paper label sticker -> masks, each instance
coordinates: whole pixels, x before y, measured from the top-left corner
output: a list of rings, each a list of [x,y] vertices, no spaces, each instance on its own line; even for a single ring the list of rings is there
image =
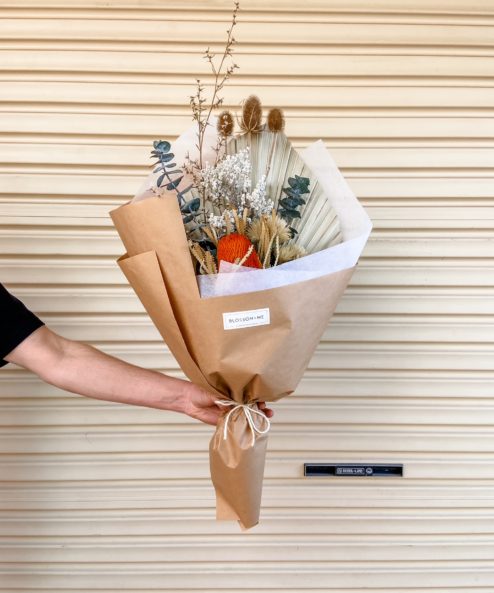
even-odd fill
[[[260,309],[234,312],[223,313],[223,319],[224,329],[227,330],[251,327],[270,324],[270,312],[269,308]]]

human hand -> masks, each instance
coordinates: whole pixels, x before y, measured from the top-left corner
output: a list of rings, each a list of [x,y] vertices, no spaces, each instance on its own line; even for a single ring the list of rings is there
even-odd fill
[[[183,412],[188,415],[205,423],[212,425],[216,425],[222,415],[227,412],[224,408],[214,403],[219,398],[214,394],[210,393],[195,385],[190,383],[190,388],[184,400],[184,407]],[[273,410],[267,407],[265,402],[257,402],[259,409],[270,419],[273,415]]]

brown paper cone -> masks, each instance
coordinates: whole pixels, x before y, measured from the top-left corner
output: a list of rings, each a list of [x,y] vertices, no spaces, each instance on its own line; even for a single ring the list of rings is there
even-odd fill
[[[162,198],[152,198],[119,208],[110,213],[129,255],[118,262],[156,326],[184,371],[192,381],[215,393],[240,403],[264,400],[274,401],[293,392],[301,378],[336,306],[353,273],[353,268],[287,286],[244,294],[204,299],[200,298],[176,196],[172,194]],[[258,522],[267,436],[256,434],[255,445],[251,444],[252,434],[244,414],[239,408],[230,419],[227,441],[223,439],[221,421],[210,444],[211,475],[218,499],[217,514],[219,518],[231,518],[233,513],[246,529]],[[222,313],[268,308],[270,313],[270,324],[225,331]]]
[[[216,431],[210,442],[210,467],[217,498],[217,519],[222,520],[238,519],[243,529],[251,528],[258,523],[261,501],[265,459],[268,438],[266,434],[253,434],[243,415],[243,411],[239,409],[233,412],[232,417],[228,422],[228,432],[226,441],[224,436],[225,415],[219,423]]]

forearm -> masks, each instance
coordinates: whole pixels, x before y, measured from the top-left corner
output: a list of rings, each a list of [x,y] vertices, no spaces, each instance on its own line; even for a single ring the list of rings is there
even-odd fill
[[[93,398],[121,403],[131,404],[178,411],[184,411],[183,405],[189,383],[132,365],[103,353],[86,344],[65,340],[63,355],[59,369],[48,378],[50,382],[63,389]]]
[[[35,331],[4,358],[9,361],[29,369],[45,381],[62,389],[97,399],[121,403],[138,405],[160,409],[181,412],[211,425],[216,425],[223,412],[215,403],[217,395],[189,382],[131,365],[108,355],[86,344],[64,339],[44,326]],[[268,417],[273,416],[262,401],[260,407]]]
[[[13,353],[11,361],[21,365],[33,371],[45,381],[62,389],[101,400],[138,405],[183,412],[187,402],[187,391],[192,387],[190,383],[135,366],[107,355],[86,344],[72,341],[61,337],[46,328],[42,328],[35,333],[23,347]]]

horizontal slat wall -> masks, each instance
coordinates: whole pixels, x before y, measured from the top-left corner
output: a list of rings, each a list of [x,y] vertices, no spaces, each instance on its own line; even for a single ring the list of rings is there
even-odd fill
[[[208,474],[207,447],[211,429],[178,415],[93,401],[65,393],[12,366],[0,370],[0,591],[77,593],[239,591],[418,593],[485,592],[494,591],[494,123],[494,4],[489,0],[307,0],[243,1],[237,34],[239,70],[225,92],[226,104],[234,108],[251,92],[259,94],[266,106],[285,106],[288,133],[298,148],[321,136],[373,220],[374,230],[358,269],[294,397],[277,404],[268,454],[261,525],[243,535],[234,524],[214,522],[214,497]],[[0,279],[65,337],[88,341],[125,360],[180,376],[180,371],[114,262],[122,249],[107,212],[133,194],[147,173],[149,148],[154,138],[173,138],[190,124],[187,100],[197,76],[211,82],[202,54],[207,46],[219,51],[232,7],[228,1],[86,0],[73,4],[62,0],[3,0],[0,17]],[[304,461],[397,462],[405,465],[404,479],[303,479]]]

